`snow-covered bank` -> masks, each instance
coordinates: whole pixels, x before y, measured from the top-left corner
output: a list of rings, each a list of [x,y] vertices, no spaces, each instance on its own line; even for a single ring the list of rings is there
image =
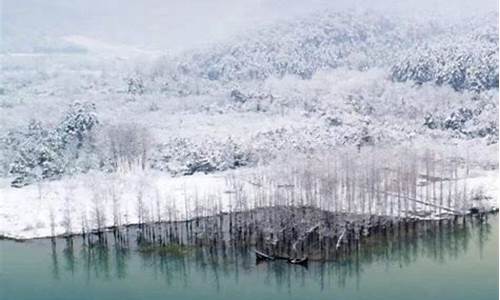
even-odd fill
[[[164,219],[167,212],[180,219],[185,217],[185,211],[195,202],[194,197],[201,195],[205,197],[215,197],[223,201],[227,196],[224,192],[225,181],[223,177],[200,175],[173,178],[168,176],[155,176],[143,174],[126,174],[114,176],[108,176],[98,173],[94,173],[57,181],[52,181],[20,188],[10,188],[7,182],[3,182],[0,191],[0,235],[18,239],[25,239],[58,235],[69,232],[74,233],[81,233],[83,229],[88,230],[120,224],[122,225],[138,223],[141,217],[145,221]],[[98,223],[95,214],[102,214]]]
[[[219,174],[176,177],[167,176],[161,173],[136,171],[112,174],[94,173],[17,188],[11,188],[6,180],[0,183],[0,235],[8,238],[26,239],[86,231],[111,226],[160,221],[179,220],[195,216],[215,214],[219,212],[253,207],[268,204],[269,201],[262,198],[279,197],[278,189],[284,182],[275,182],[277,189],[264,192],[265,196],[259,193],[250,170],[237,172],[227,172]],[[472,200],[473,205],[489,208],[498,207],[497,201],[499,181],[498,170],[471,172],[471,177],[465,181],[470,195],[481,195],[480,199]],[[419,210],[425,210],[429,208],[419,203]],[[340,209],[345,211],[345,207],[341,204]],[[359,203],[355,205],[359,211]]]

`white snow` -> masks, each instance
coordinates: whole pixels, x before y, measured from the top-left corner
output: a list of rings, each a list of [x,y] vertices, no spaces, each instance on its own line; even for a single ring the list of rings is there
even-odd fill
[[[498,87],[479,92],[470,90],[457,91],[447,84],[396,82],[391,79],[391,71],[398,61],[403,68],[410,62],[418,72],[426,73],[426,64],[447,60],[443,68],[421,76],[452,78],[458,63],[471,55],[475,58],[467,72],[473,79],[494,77],[498,72],[498,44],[496,40],[498,15],[452,20],[423,16],[414,19],[392,18],[379,14],[339,14],[326,11],[274,24],[251,24],[254,30],[212,45],[179,53],[174,50],[202,45],[208,40],[215,41],[217,26],[205,30],[199,40],[186,33],[187,23],[201,29],[207,21],[184,18],[190,10],[188,5],[179,15],[154,24],[160,29],[179,34],[176,45],[164,43],[170,47],[148,48],[145,42],[126,43],[128,39],[78,30],[61,31],[56,38],[42,35],[25,39],[33,47],[10,45],[0,56],[2,69],[0,79],[0,235],[24,239],[95,229],[97,225],[131,224],[144,221],[181,219],[235,208],[234,179],[238,180],[247,204],[252,207],[263,193],[267,200],[280,192],[271,183],[256,194],[256,187],[249,183],[253,175],[270,177],[284,185],[291,185],[288,179],[272,173],[270,165],[280,159],[289,162],[289,155],[313,156],[323,151],[332,156],[341,145],[357,145],[367,138],[380,148],[378,155],[386,149],[395,149],[384,162],[396,161],[398,146],[433,150],[447,160],[469,161],[473,169],[466,180],[467,194],[485,196],[473,204],[497,208],[498,178],[497,142]],[[94,102],[100,125],[96,130],[96,147],[100,162],[107,162],[110,127],[134,125],[151,137],[150,162],[160,162],[155,171],[135,169],[109,174],[98,171],[81,174],[88,170],[65,170],[65,174],[80,174],[17,188],[10,187],[12,173],[10,167],[19,154],[16,141],[6,142],[10,133],[18,131],[22,137],[31,119],[40,121],[45,129],[54,129],[63,119],[69,105],[77,101]],[[193,161],[227,162],[219,157],[234,159],[236,153],[250,157],[243,165],[268,167],[266,172],[260,173],[259,167],[202,175],[173,177],[167,172],[182,170]],[[458,130],[443,128],[431,129],[423,123],[428,116],[442,123],[463,109],[480,113]],[[131,77],[144,83],[144,92],[133,93],[128,90]],[[116,31],[127,38],[133,33],[124,29],[138,25],[131,21]],[[230,17],[233,21],[248,11],[239,11]],[[140,31],[140,40],[156,39]],[[185,139],[186,148],[177,147],[179,139]],[[243,95],[239,101],[232,96],[233,91]],[[198,14],[204,15],[205,5],[200,5]],[[102,24],[113,24],[113,19],[106,18]],[[163,26],[175,21],[183,26]],[[302,198],[302,189],[292,191]],[[238,163],[218,170],[242,166]],[[38,47],[49,52],[32,52]],[[172,56],[159,58],[163,51]],[[96,213],[105,216],[97,221]],[[235,151],[225,145],[238,146]],[[419,204],[419,209],[429,210]]]
[[[197,175],[173,178],[168,176],[162,175],[153,176],[149,174],[131,173],[112,176],[99,173],[93,173],[57,181],[51,181],[19,188],[12,188],[4,183],[0,191],[0,235],[20,239],[43,237],[62,234],[67,231],[64,225],[65,215],[71,219],[71,233],[82,233],[82,223],[88,226],[87,230],[96,228],[93,215],[97,206],[104,213],[105,227],[114,225],[112,193],[114,189],[119,205],[119,215],[122,225],[138,223],[138,198],[141,194],[147,215],[145,220],[157,220],[156,211],[159,202],[163,220],[167,211],[176,210],[177,219],[185,219],[185,206],[187,201],[188,208],[193,205],[196,194],[200,197],[217,197],[224,201],[228,194],[225,194],[225,182],[223,176],[215,176]],[[51,228],[51,213],[54,218],[54,233]],[[67,213],[69,207],[69,216]]]
[[[114,211],[113,190],[118,204],[118,225],[135,224],[139,222],[139,197],[143,203],[144,221],[186,220],[186,210],[189,218],[198,215],[207,215],[229,210],[232,203],[234,209],[235,201],[231,198],[234,193],[234,187],[228,178],[239,178],[243,183],[250,170],[225,172],[214,175],[195,174],[191,176],[171,177],[159,172],[144,172],[136,170],[111,174],[93,173],[56,181],[52,181],[20,188],[11,188],[6,180],[0,183],[0,235],[11,238],[22,239],[38,238],[67,233],[66,219],[71,219],[70,233],[81,233],[84,225],[87,230],[96,229],[95,213],[97,207],[104,216],[104,227],[115,225]],[[498,189],[500,182],[497,169],[474,174],[467,181],[467,187],[472,194],[485,196],[486,201],[481,201],[480,206],[489,208],[498,207]],[[252,185],[247,181],[242,187],[250,208],[255,205],[256,197]],[[267,191],[271,196],[273,191]],[[54,227],[52,232],[52,222]]]

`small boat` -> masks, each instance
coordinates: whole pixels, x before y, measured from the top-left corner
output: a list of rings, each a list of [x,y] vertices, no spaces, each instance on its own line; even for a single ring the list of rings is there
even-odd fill
[[[308,262],[308,257],[305,257],[301,258],[296,258],[290,259],[287,261],[291,264],[295,264],[300,265],[307,266]]]
[[[256,258],[258,261],[263,260],[273,260],[276,259],[272,256],[266,254],[257,250],[255,250]]]

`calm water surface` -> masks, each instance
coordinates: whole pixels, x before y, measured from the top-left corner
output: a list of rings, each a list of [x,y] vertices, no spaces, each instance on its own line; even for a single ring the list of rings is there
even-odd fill
[[[214,254],[207,251],[196,251],[184,257],[146,254],[133,250],[121,250],[111,245],[105,248],[97,247],[92,248],[82,247],[78,238],[70,248],[65,240],[58,240],[54,246],[49,240],[38,240],[21,243],[10,241],[0,241],[0,299],[11,300],[50,299],[216,299],[399,299],[468,299],[498,299],[498,216],[490,216],[488,221],[481,225],[473,222],[458,230],[441,230],[437,232],[429,232],[419,239],[397,243],[392,242],[383,248],[362,252],[343,262],[310,263],[308,268],[277,262],[256,264],[252,249],[230,249]]]

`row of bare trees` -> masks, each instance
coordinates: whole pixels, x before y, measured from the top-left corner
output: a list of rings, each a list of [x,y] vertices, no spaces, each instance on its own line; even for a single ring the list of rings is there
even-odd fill
[[[410,148],[380,149],[364,147],[360,151],[346,147],[320,155],[308,156],[288,156],[280,162],[250,170],[229,173],[224,177],[223,184],[209,191],[202,189],[192,191],[185,187],[183,195],[161,192],[162,187],[149,181],[146,170],[141,180],[136,180],[133,187],[117,173],[112,173],[105,181],[90,180],[88,184],[92,192],[89,206],[80,214],[82,232],[101,231],[111,225],[116,228],[123,228],[128,224],[136,222],[147,228],[155,224],[172,223],[175,227],[168,227],[174,232],[190,232],[193,223],[180,225],[181,220],[195,220],[229,213],[228,224],[222,225],[223,221],[203,222],[204,230],[211,230],[225,226],[232,232],[236,230],[233,226],[252,223],[235,219],[238,212],[248,212],[257,208],[276,207],[307,207],[340,214],[359,216],[380,216],[398,219],[419,217],[438,218],[466,213],[478,204],[479,191],[470,187],[467,181],[471,167],[468,159],[461,159],[447,152],[443,153],[433,150],[418,150]],[[63,223],[66,233],[74,232],[76,213],[71,207],[71,197],[67,196],[64,202]],[[280,223],[279,217],[273,218],[271,213],[269,223]],[[67,195],[74,193],[74,188],[68,188]]]
[[[243,176],[227,181],[234,195],[228,209],[242,210],[252,206],[309,206],[330,211],[358,214],[406,217],[448,214],[462,214],[474,206],[473,200],[477,191],[471,190],[466,186],[470,168],[467,160],[429,150],[417,151],[413,149],[389,149],[377,150],[373,148],[365,148],[360,151],[344,148],[323,155],[311,157],[289,157],[280,164],[264,168],[250,175]],[[248,200],[240,204],[242,198]]]

